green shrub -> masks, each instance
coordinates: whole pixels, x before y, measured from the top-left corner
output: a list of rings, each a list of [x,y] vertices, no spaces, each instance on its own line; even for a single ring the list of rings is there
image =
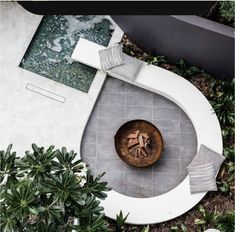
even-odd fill
[[[217,216],[215,224],[217,229],[221,231],[222,232],[234,232],[235,230],[235,213],[233,212],[226,212],[228,213],[223,213],[222,215],[222,213]]]
[[[203,231],[209,227],[213,227],[221,231],[222,232],[232,232],[235,230],[235,226],[234,222],[235,218],[235,213],[233,212],[229,212],[219,213],[215,210],[216,211],[207,211],[203,206],[199,206],[199,211],[201,214],[203,218],[197,219],[195,219],[195,224],[196,224],[200,227]]]
[[[200,69],[196,66],[192,66],[188,64],[185,60],[181,58],[175,63],[174,67],[171,71],[187,79],[188,78],[201,74],[202,75],[208,75],[204,70]]]
[[[176,224],[176,226],[172,226],[171,228],[171,232],[187,232],[188,231],[187,227],[183,224],[181,224],[179,228]]]
[[[235,124],[235,120],[234,105],[235,107],[234,98],[234,79],[230,80],[229,78],[229,80],[221,81],[216,81],[212,82],[211,87],[210,99],[215,112],[222,126],[228,126],[233,128]]]
[[[221,97],[217,98],[217,100],[211,101],[211,103],[216,114],[219,120],[222,125],[235,125],[234,116],[235,116],[234,111],[234,101],[230,98],[226,96]]]
[[[86,232],[101,232],[108,231],[108,227],[102,207],[100,207],[100,202],[97,198],[105,199],[106,195],[105,191],[109,190],[106,182],[100,182],[101,175],[94,178],[81,160],[74,160],[77,154],[72,151],[68,152],[64,147],[60,150],[54,150],[54,146],[50,146],[47,150],[34,144],[32,146],[33,152],[27,151],[25,155],[21,158],[16,157],[16,153],[11,151],[12,145],[9,145],[6,151],[0,151],[0,167],[1,199],[0,203],[1,211],[1,231],[19,231],[64,232],[68,232],[72,230]]]
[[[235,2],[233,1],[220,1],[219,4],[219,10],[221,18],[221,19],[223,22],[228,24],[232,26],[234,23],[235,7]]]
[[[166,63],[167,61],[165,57],[163,56],[149,56],[147,60],[147,63],[150,64],[156,65],[159,66]]]
[[[122,212],[121,210],[119,214],[120,215],[116,215],[116,232],[123,232],[125,230],[124,226],[125,228],[125,223],[127,219],[128,215],[129,217],[129,212],[125,217]]]

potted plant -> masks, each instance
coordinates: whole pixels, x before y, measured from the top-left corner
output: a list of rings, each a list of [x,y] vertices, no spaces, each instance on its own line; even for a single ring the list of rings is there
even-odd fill
[[[128,36],[129,38],[145,51],[168,57],[169,61],[174,62],[181,58],[185,59],[190,63],[195,65],[218,77],[222,78],[233,77],[234,75],[234,30],[233,28],[234,24],[235,2],[231,1],[218,1],[206,12],[198,16],[194,15],[113,15],[112,18]]]
[[[107,196],[105,192],[109,190],[107,183],[100,180],[103,174],[94,178],[84,163],[80,160],[76,160],[76,153],[73,151],[68,152],[64,146],[61,150],[55,150],[53,145],[46,149],[33,144],[31,152],[27,151],[23,157],[17,157],[15,152],[11,151],[13,145],[9,145],[6,151],[0,151],[0,167],[1,199],[0,203],[1,211],[1,231],[13,232],[17,231],[60,232],[76,231],[89,232],[99,232],[107,231],[108,225],[102,208],[98,199],[103,199]]]

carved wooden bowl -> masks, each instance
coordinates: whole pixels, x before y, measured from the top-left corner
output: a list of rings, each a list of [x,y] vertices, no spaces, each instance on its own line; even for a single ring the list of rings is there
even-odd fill
[[[133,120],[127,122],[120,127],[117,132],[114,138],[116,152],[123,161],[129,165],[136,167],[146,167],[152,165],[158,160],[159,160],[163,151],[163,141],[162,136],[158,128],[151,123],[147,121],[143,120]],[[128,143],[129,139],[127,138],[129,134],[133,133],[133,132],[137,131],[138,130],[142,133],[146,133],[149,135],[150,143],[149,145],[150,151],[149,155],[147,157],[137,158],[131,155],[130,150],[128,147]]]

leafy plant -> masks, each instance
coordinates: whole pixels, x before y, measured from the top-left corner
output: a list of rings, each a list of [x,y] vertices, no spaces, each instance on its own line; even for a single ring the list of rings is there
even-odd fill
[[[233,140],[235,133],[235,127],[231,126],[226,126],[222,125],[222,133],[223,139],[225,143],[225,145],[226,149],[229,145],[230,147],[230,144],[227,145],[226,141],[227,143],[227,141],[230,142],[228,141]]]
[[[201,214],[203,218],[199,218],[195,219],[195,224],[200,226],[201,228],[202,226],[205,231],[206,225],[207,225],[214,222],[216,220],[217,214],[215,210],[215,212],[211,212],[206,210],[205,209],[201,204],[199,207],[199,211]]]
[[[232,146],[228,146],[224,147],[224,151],[223,152],[225,157],[230,160],[233,161],[234,161],[235,156],[234,152],[235,148],[233,144]]]
[[[234,232],[235,230],[235,213],[233,212],[229,212],[227,213],[219,214],[216,219],[215,226],[216,224],[216,228],[222,232]]]
[[[230,126],[234,127],[235,123],[235,119],[234,106],[235,106],[234,101],[234,83],[235,83],[234,79],[230,80],[231,79],[224,81],[215,81],[211,83],[211,92],[210,96],[212,105],[215,112],[220,122],[223,126],[227,126],[225,132],[229,132],[229,134],[234,132],[232,128]]]
[[[25,155],[21,158],[17,157],[15,152],[11,152],[12,145],[9,145],[6,151],[0,151],[0,164],[1,170],[0,175],[1,191],[0,200],[1,214],[0,223],[2,231],[21,231],[58,232],[68,232],[72,230],[86,232],[99,232],[108,231],[108,225],[98,198],[104,199],[106,196],[105,191],[108,191],[107,183],[100,180],[102,175],[94,178],[81,160],[75,160],[77,154],[73,151],[68,152],[64,147],[60,150],[54,150],[54,146],[50,146],[47,150],[34,144],[32,146],[32,152],[27,151]]]
[[[233,25],[234,23],[235,8],[235,4],[234,1],[220,1],[219,4],[219,11],[221,16],[221,20],[224,22],[230,24],[228,25]]]
[[[196,66],[192,66],[188,65],[186,61],[185,60],[181,58],[182,59],[178,60],[175,64],[175,66],[172,70],[172,72],[173,72],[181,76],[182,76],[187,79],[188,78],[192,76],[194,76],[200,74],[207,75],[205,71],[200,69]]]
[[[223,155],[227,158],[223,169],[221,170],[220,175],[222,179],[218,184],[218,189],[223,193],[228,193],[232,194],[233,185],[231,186],[234,179],[234,171],[232,167],[234,166],[234,143],[235,125],[234,98],[234,89],[235,79],[230,79],[222,81],[215,81],[211,82],[211,90],[210,97],[211,103],[218,118],[220,122],[222,129],[222,133],[224,145]],[[223,174],[226,173],[226,175]]]
[[[183,232],[187,232],[188,231],[186,226],[183,224],[182,225],[181,223],[180,228],[176,225],[176,226],[171,227],[171,231],[174,232],[178,232],[182,231]]]
[[[210,226],[214,227],[222,232],[233,232],[235,229],[235,222],[234,224],[235,218],[235,213],[233,212],[218,213],[216,210],[211,212],[205,210],[203,206],[199,206],[199,210],[203,217],[203,219],[197,219],[195,220],[195,224],[196,224],[203,227],[203,230],[210,225]]]
[[[228,78],[227,80],[211,80],[211,97],[214,98],[225,96],[229,98],[234,99],[234,89],[235,79]]]
[[[179,228],[176,224],[176,226],[172,226],[171,229],[172,232],[179,232]]]
[[[12,182],[13,181],[16,180],[16,176],[18,171],[16,166],[15,165],[16,160],[18,159],[15,152],[11,152],[12,146],[13,145],[9,145],[5,152],[4,150],[0,151],[0,183],[4,181],[5,182],[9,181],[10,178]]]
[[[234,186],[231,186],[234,184],[235,174],[235,163],[233,161],[229,161],[224,164],[223,167],[224,170],[221,171],[220,175],[222,175],[226,172],[227,174],[222,180],[221,182],[218,182],[219,190],[223,193],[228,193],[232,194],[232,189],[234,189]]]
[[[122,212],[121,210],[119,214],[120,215],[116,215],[116,232],[122,232],[124,229],[124,225],[129,214],[129,213],[124,217],[123,213]]]
[[[211,101],[212,106],[221,124],[226,125],[234,125],[235,123],[235,121],[234,116],[235,118],[234,109],[234,102],[231,98],[225,96],[217,98],[217,100],[213,101]]]
[[[219,188],[220,192],[225,193],[229,193],[230,189],[230,184],[227,182],[223,181],[223,182],[219,184]]]
[[[166,56],[149,56],[147,62],[148,64],[152,64],[160,66],[161,64],[165,64],[167,61],[165,57]]]
[[[149,232],[149,225],[147,225],[147,226],[142,228],[141,232]]]

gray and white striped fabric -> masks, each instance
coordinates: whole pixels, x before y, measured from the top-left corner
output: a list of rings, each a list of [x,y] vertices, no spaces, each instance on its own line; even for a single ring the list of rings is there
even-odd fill
[[[114,67],[109,70],[108,69],[108,74],[112,76],[114,76],[119,75],[117,76],[123,77],[127,79],[132,82],[136,79],[138,73],[141,69],[144,63],[144,62],[133,57],[131,57],[125,54],[123,54],[124,56],[124,64],[119,66]]]
[[[201,145],[199,150],[192,162],[187,166],[188,174],[189,172],[190,185],[190,189],[191,193],[196,193],[210,191],[217,191],[216,178],[217,175],[219,171],[221,165],[225,159],[225,157],[212,150],[204,145]]]
[[[106,71],[112,68],[123,64],[124,62],[124,56],[122,50],[122,45],[117,44],[115,45],[114,45],[105,49],[100,50],[99,53],[100,58],[101,68],[102,71]]]
[[[215,176],[216,175],[215,170],[214,163],[205,163],[207,164],[195,165],[188,168],[190,183],[190,191],[192,194],[202,192],[213,191],[217,191],[217,188]]]
[[[192,161],[188,166],[188,168],[199,165],[204,164],[213,163],[215,168],[215,178],[218,173],[221,165],[225,159],[225,157],[212,150],[204,145],[201,145],[199,150],[198,152]]]

